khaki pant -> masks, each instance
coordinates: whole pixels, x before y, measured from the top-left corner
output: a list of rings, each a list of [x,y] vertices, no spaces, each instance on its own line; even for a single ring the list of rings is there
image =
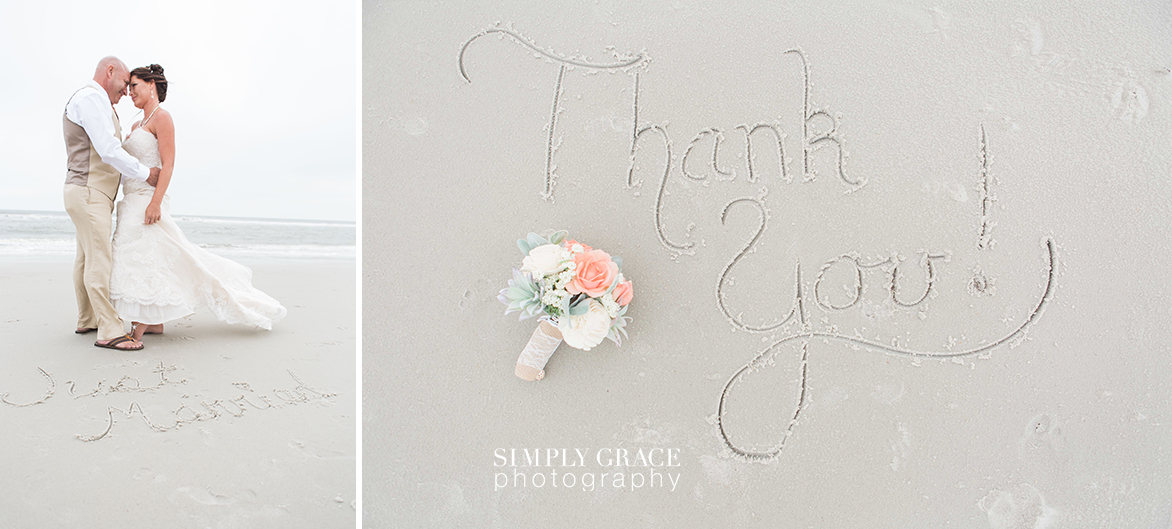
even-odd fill
[[[112,198],[90,187],[66,184],[64,191],[65,208],[76,228],[77,248],[73,277],[78,306],[78,328],[98,328],[97,339],[102,342],[125,334],[124,324],[111,303],[109,287],[112,267],[111,227],[114,202]]]

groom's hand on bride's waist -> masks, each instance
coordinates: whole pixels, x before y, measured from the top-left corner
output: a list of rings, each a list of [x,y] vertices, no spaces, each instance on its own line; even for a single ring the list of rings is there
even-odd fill
[[[150,168],[150,173],[148,178],[146,181],[150,186],[155,187],[157,184],[159,176],[161,172],[160,168]]]

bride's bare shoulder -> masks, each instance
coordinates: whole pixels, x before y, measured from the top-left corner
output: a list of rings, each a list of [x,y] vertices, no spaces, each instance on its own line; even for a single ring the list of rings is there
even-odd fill
[[[162,118],[167,121],[173,123],[173,118],[171,114],[168,109],[160,107],[157,112],[158,115],[157,118]]]
[[[159,108],[149,124],[154,127],[156,136],[157,136],[159,131],[164,130],[174,131],[174,123],[172,115],[166,108]]]

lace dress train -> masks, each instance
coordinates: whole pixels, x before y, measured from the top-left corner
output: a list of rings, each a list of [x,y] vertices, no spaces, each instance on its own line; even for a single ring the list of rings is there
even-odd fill
[[[117,206],[117,221],[113,239],[113,265],[109,296],[123,320],[159,324],[193,314],[198,307],[206,307],[221,321],[270,329],[274,323],[286,315],[286,309],[276,300],[252,286],[252,273],[249,268],[211,253],[188,241],[169,214],[169,197],[163,198],[161,219],[151,226],[144,223],[145,211],[153,196],[154,188],[143,181],[124,178],[122,199]],[[122,146],[147,166],[160,166],[157,138],[141,127],[130,134]]]

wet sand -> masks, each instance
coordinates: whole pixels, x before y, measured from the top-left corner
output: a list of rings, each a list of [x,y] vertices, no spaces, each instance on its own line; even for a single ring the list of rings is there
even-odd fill
[[[282,302],[289,314],[269,331],[222,324],[205,310],[167,325],[164,335],[146,335],[144,351],[124,352],[93,347],[94,334],[74,335],[76,312],[71,281],[71,263],[0,263],[5,302],[0,308],[0,338],[9,350],[0,361],[0,420],[4,425],[0,446],[8,476],[0,496],[0,519],[5,527],[91,526],[132,527],[355,527],[357,515],[355,484],[355,278],[353,262],[239,261],[254,269],[254,285]]]

